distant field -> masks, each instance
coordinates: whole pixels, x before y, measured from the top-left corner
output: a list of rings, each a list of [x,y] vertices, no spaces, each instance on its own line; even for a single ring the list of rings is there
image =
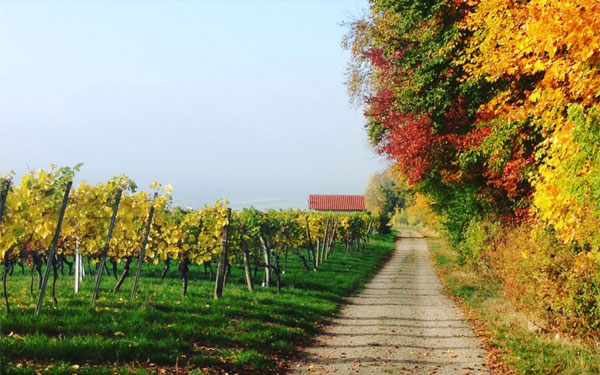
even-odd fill
[[[242,268],[234,265],[222,299],[213,301],[214,281],[207,278],[201,266],[191,266],[188,296],[182,297],[181,281],[175,263],[165,279],[161,283],[162,266],[144,265],[136,301],[129,300],[133,277],[128,277],[118,294],[112,294],[115,278],[104,276],[99,299],[94,307],[89,307],[94,278],[86,277],[78,295],[73,294],[74,276],[60,276],[57,285],[58,306],[54,309],[49,294],[40,316],[34,317],[36,297],[30,294],[30,275],[27,266],[25,276],[17,266],[8,281],[8,291],[12,309],[9,315],[2,311],[1,336],[2,374],[123,374],[170,373],[187,374],[216,373],[278,373],[299,346],[306,344],[319,325],[336,312],[344,297],[360,287],[394,248],[394,234],[388,235],[374,235],[365,250],[347,254],[342,245],[337,245],[332,256],[315,272],[306,271],[299,259],[290,255],[287,272],[282,277],[282,293],[277,295],[274,287],[261,289],[262,272],[257,275],[257,289],[253,292],[247,292]],[[134,265],[131,274],[136,274]]]

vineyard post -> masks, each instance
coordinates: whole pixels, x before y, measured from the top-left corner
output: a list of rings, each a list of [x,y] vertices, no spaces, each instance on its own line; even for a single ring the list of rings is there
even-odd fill
[[[82,282],[85,275],[85,269],[83,261],[83,256],[80,252],[79,255],[79,263],[81,268],[80,273],[80,282]]]
[[[253,282],[250,267],[250,256],[247,243],[244,237],[246,233],[246,229],[243,224],[241,227],[241,248],[243,253],[243,257],[245,273],[247,287],[249,291],[253,291]]]
[[[329,236],[331,235],[330,230],[331,232],[331,227],[333,224],[331,220],[332,219],[327,219],[327,225],[325,225],[325,235],[323,238],[323,248],[321,252],[321,264],[326,261],[325,260],[325,253],[327,250],[327,245],[329,242]]]
[[[315,268],[318,268],[320,265],[321,256],[320,254],[321,248],[320,244],[320,240],[318,237],[316,240],[316,255],[315,264]]]
[[[75,247],[75,293],[79,293],[79,286],[83,280],[83,278],[85,275],[85,270],[83,262],[83,257],[81,253],[79,251],[79,240],[77,239],[76,238]]]
[[[313,259],[313,270],[316,271],[317,269],[316,259],[315,257],[314,246],[311,235],[309,223],[308,218],[308,216],[305,216],[307,235],[310,249],[309,250],[309,254],[312,253]]]
[[[350,252],[349,245],[349,229],[346,229],[345,238],[345,249],[348,254]]]
[[[219,257],[216,280],[215,286],[214,299],[218,299],[222,297],[223,288],[225,276],[225,269],[228,258],[228,235],[229,225],[231,214],[231,209],[227,207],[227,225],[223,228],[222,245],[222,251]]]
[[[97,298],[103,272],[105,265],[107,253],[109,248],[112,235],[119,205],[123,190],[119,188],[116,197],[110,224],[107,236],[107,241],[102,253],[99,265],[96,279],[93,293],[91,303],[92,307],[95,303]]]
[[[333,231],[331,232],[329,244],[328,249],[326,254],[327,258],[333,251],[333,250],[335,243],[335,238],[337,233],[338,221],[336,220],[334,220]]]
[[[131,294],[131,299],[135,298],[142,267],[145,256],[145,251],[152,223],[155,208],[152,206],[150,210],[145,232],[138,261],[135,280],[134,283]]]
[[[331,219],[327,219],[325,230],[322,247],[321,254],[321,258],[319,263],[321,264],[324,262],[325,258],[325,254],[326,248],[328,242],[329,230],[330,232]]]
[[[263,251],[265,262],[264,269],[265,267],[265,279],[263,287],[264,286],[268,287],[270,286],[271,274],[270,263],[271,255],[270,248],[265,238],[262,233],[260,233],[259,238]]]
[[[66,186],[62,204],[54,236],[52,240],[50,251],[48,255],[48,259],[44,275],[41,286],[35,311],[35,315],[37,316],[41,309],[43,300],[45,293],[46,288],[50,273],[50,269],[54,262],[54,258],[61,229],[62,223],[64,216],[68,200],[69,195],[72,185],[72,181],[69,181]]]
[[[80,258],[78,248],[78,242],[76,239],[75,248],[75,279],[74,292],[77,294],[79,290],[80,272],[80,267],[81,263],[80,262]]]

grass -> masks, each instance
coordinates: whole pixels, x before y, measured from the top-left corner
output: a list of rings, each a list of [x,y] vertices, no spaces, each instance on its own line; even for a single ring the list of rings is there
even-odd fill
[[[480,333],[486,337],[487,345],[497,359],[508,367],[505,371],[521,374],[568,375],[600,375],[600,349],[587,347],[580,343],[533,330],[528,329],[529,317],[514,308],[503,296],[501,283],[492,276],[460,264],[457,254],[440,238],[428,238],[432,255],[448,291],[459,300],[468,313],[477,323]]]
[[[34,317],[35,301],[29,290],[30,277],[28,272],[23,277],[18,267],[8,281],[12,310],[10,314],[2,313],[0,324],[0,373],[26,374],[140,374],[165,372],[183,374],[220,373],[279,373],[300,346],[308,344],[320,325],[337,312],[345,297],[361,288],[394,249],[394,234],[374,236],[364,251],[347,254],[339,245],[317,272],[306,271],[299,260],[290,254],[288,270],[282,277],[282,293],[277,295],[274,288],[258,288],[252,293],[246,290],[242,268],[234,266],[222,299],[213,300],[214,282],[207,279],[201,267],[195,265],[191,270],[187,297],[181,297],[182,286],[175,264],[165,280],[160,281],[161,266],[144,266],[137,298],[133,302],[129,298],[133,277],[128,278],[118,294],[112,294],[111,289],[115,282],[114,278],[104,276],[99,299],[94,307],[89,306],[94,278],[86,277],[78,295],[73,293],[73,276],[58,277],[57,286],[58,306],[53,307],[49,289],[41,315]],[[260,273],[256,280],[263,280]],[[130,272],[135,275],[135,266]]]

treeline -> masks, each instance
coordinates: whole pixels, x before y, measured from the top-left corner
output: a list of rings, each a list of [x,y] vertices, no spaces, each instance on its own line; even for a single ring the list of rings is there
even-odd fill
[[[352,52],[347,84],[353,99],[364,105],[369,137],[376,148],[393,160],[417,191],[427,197],[445,232],[465,262],[490,271],[502,279],[510,296],[522,307],[535,313],[548,329],[560,329],[592,338],[600,335],[600,194],[600,4],[597,0],[570,1],[446,0],[370,0],[370,14],[348,23],[349,30],[343,45]]]

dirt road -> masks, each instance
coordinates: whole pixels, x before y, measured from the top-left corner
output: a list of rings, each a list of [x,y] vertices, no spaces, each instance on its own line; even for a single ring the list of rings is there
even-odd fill
[[[451,299],[442,294],[442,287],[430,259],[426,241],[417,232],[403,231],[396,245],[396,251],[390,260],[358,296],[351,297],[349,303],[317,339],[315,347],[306,348],[302,361],[291,365],[291,374],[403,374],[478,375],[489,374],[484,364],[486,353],[469,324]]]

